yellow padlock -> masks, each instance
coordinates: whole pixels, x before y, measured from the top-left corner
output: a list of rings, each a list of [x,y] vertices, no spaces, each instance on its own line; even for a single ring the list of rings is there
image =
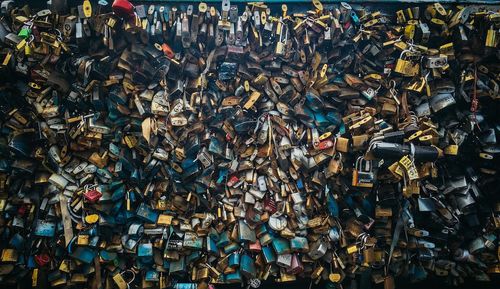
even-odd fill
[[[29,43],[25,45],[24,50],[26,56],[30,56],[32,51],[31,48],[30,44]]]
[[[314,6],[318,12],[321,12],[323,10],[323,6],[321,2],[318,0],[314,0],[312,1]]]
[[[20,41],[16,46],[16,50],[18,50],[18,51],[24,48],[26,44],[26,40],[24,39]]]
[[[329,275],[329,280],[334,283],[336,283],[340,281],[341,279],[341,275],[338,273],[332,273],[330,274]]]
[[[2,66],[7,66],[10,61],[11,57],[12,57],[12,53],[10,52],[8,52],[4,59],[2,63]]]
[[[492,27],[487,31],[487,35],[486,39],[485,44],[486,47],[495,48],[497,43],[497,35],[496,30],[492,29],[494,28]]]
[[[403,10],[400,10],[396,12],[397,19],[397,23],[400,24],[404,23],[406,22],[406,18]]]
[[[457,155],[458,153],[458,145],[451,145],[447,146],[444,150],[444,153],[447,155]]]
[[[325,133],[320,136],[319,135],[319,140],[321,141],[326,139],[329,138],[332,134],[331,132],[327,132]]]
[[[407,50],[406,50],[401,53],[401,54],[399,59],[397,60],[396,65],[394,71],[404,76],[411,77],[418,75],[419,69],[419,64],[417,63],[412,63],[412,61],[405,59],[403,59],[405,54],[411,51]]]
[[[38,270],[39,269],[35,268],[32,273],[32,287],[36,287],[38,283]]]
[[[99,215],[97,214],[90,214],[92,215],[87,215],[85,218],[85,222],[89,224],[95,224],[99,219]]]
[[[409,24],[405,26],[405,28],[404,32],[405,38],[409,40],[414,38],[415,34],[416,26],[414,24],[410,24],[409,22]]]
[[[84,0],[83,5],[83,11],[84,15],[86,18],[90,18],[92,14],[92,8],[91,4],[89,0]]]
[[[356,245],[352,245],[347,247],[347,252],[348,254],[352,254],[356,252],[357,252],[358,249]]]

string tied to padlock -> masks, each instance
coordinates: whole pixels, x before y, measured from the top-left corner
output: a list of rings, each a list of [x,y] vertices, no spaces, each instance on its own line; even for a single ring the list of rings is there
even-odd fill
[[[474,76],[473,93],[472,97],[470,110],[472,113],[472,120],[480,132],[481,130],[481,129],[477,121],[476,114],[478,107],[479,101],[477,95],[477,78],[478,80],[477,71],[477,64],[475,60],[474,63]]]
[[[368,233],[364,232],[362,232],[356,239],[356,246],[358,250],[358,257],[361,262],[363,262],[363,256],[362,251],[366,249],[366,242],[369,237],[370,237]]]
[[[356,245],[357,245],[359,250],[366,248],[366,242],[370,236],[369,233],[365,232],[362,232],[356,239]]]
[[[424,77],[425,87],[426,91],[426,95],[427,97],[431,97],[431,92],[430,87],[428,82],[429,74],[430,76],[430,71],[428,71]]]
[[[394,99],[398,106],[397,107],[399,111],[399,106],[401,103],[397,96],[398,91],[396,89],[397,84],[396,83],[394,80],[390,80],[389,83],[389,91],[391,95],[392,98]],[[403,55],[403,51],[401,55]]]
[[[415,48],[416,46],[413,41],[413,39],[409,39],[407,42],[408,47],[407,51],[408,50],[411,52],[415,52],[416,50]]]
[[[62,33],[59,29],[55,29],[55,31],[57,34],[56,39],[60,42],[63,40]]]

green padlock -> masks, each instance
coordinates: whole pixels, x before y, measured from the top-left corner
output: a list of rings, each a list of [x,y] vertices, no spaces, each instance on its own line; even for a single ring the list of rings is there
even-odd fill
[[[27,25],[24,25],[21,29],[18,34],[18,36],[24,39],[26,39],[30,37],[32,30],[31,31],[31,26]]]

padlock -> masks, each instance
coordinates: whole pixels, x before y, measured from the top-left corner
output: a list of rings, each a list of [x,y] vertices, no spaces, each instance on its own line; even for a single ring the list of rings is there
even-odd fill
[[[274,252],[272,248],[270,247],[262,247],[262,251],[266,264],[274,263],[276,261],[276,257]]]
[[[284,28],[287,27],[282,25],[281,17],[277,24],[276,33],[277,35],[278,33],[278,41],[276,42],[275,53],[275,54],[280,55],[284,55],[285,53],[285,44],[287,40],[288,35],[288,31]]]
[[[323,266],[319,265],[312,271],[311,275],[311,279],[313,279],[314,280],[319,278],[325,269]]]
[[[373,187],[374,175],[372,165],[372,161],[364,159],[364,157],[358,157],[355,164],[352,177],[352,186],[369,188]]]
[[[323,240],[317,240],[317,241],[313,243],[310,245],[310,249],[308,253],[308,255],[311,259],[316,260],[320,258],[325,254],[326,254],[327,247]]]
[[[491,28],[487,30],[487,33],[485,42],[485,46],[489,48],[492,48],[497,47],[498,43],[497,36],[498,31],[496,30],[492,27],[489,27]]]
[[[340,173],[341,172],[343,168],[342,159],[342,155],[339,151],[339,153],[336,153],[330,160],[328,167],[326,168],[325,175],[326,178],[329,178]]]
[[[292,255],[290,254],[280,254],[282,255],[278,255],[277,258],[276,264],[282,267],[290,267],[292,262]]]
[[[34,286],[40,285],[40,267],[52,266],[61,272],[49,277],[50,286],[90,283],[93,288],[104,275],[119,288],[134,286],[168,288],[207,288],[213,284],[239,283],[256,289],[262,280],[291,283],[299,276],[317,284],[325,279],[329,288],[360,274],[387,288],[395,288],[393,272],[379,270],[406,261],[408,275],[420,280],[429,272],[448,277],[450,283],[460,283],[473,259],[488,266],[473,267],[477,280],[496,270],[496,228],[500,226],[496,207],[485,219],[476,214],[496,182],[494,101],[499,94],[494,60],[499,14],[490,7],[428,5],[397,8],[392,18],[369,5],[359,9],[346,3],[327,7],[314,0],[309,12],[282,4],[281,9],[260,2],[238,6],[226,1],[218,5],[133,5],[128,1],[115,0],[108,14],[106,0],[93,5],[86,0],[78,6],[40,10],[17,8],[3,0],[0,24],[1,68],[6,84],[0,88],[1,134],[8,144],[0,162],[0,212],[5,222],[8,246],[2,252],[3,271],[18,272],[28,234],[35,236],[32,255],[25,264]],[[55,245],[47,240],[59,235],[69,254],[47,254]],[[455,238],[464,224],[482,234]],[[29,191],[43,190],[41,201],[32,204]],[[454,239],[451,254],[439,254],[449,241]],[[24,75],[11,84],[11,71]],[[8,283],[15,282],[10,272],[1,276]],[[190,278],[190,283],[174,283],[180,277]],[[128,255],[124,264],[117,253],[123,251]],[[480,146],[471,150],[470,135]],[[20,93],[26,102],[13,101]],[[43,58],[41,67],[30,65]],[[63,1],[52,1],[53,8]],[[359,282],[348,280],[354,288]],[[467,163],[462,171],[458,164]]]
[[[363,260],[364,262],[369,264],[373,263],[375,259],[374,252],[374,248],[372,247],[368,247],[363,250]]]
[[[408,77],[412,77],[418,75],[419,69],[419,65],[418,63],[414,63],[410,60],[408,59],[404,59],[405,54],[410,53],[410,51],[408,50],[403,50],[401,54],[397,61],[395,66],[394,71],[404,76]]]
[[[134,6],[127,0],[114,0],[112,6],[113,12],[120,17],[129,20],[134,18]]]
[[[431,69],[440,68],[444,67],[447,63],[447,59],[446,55],[441,55],[437,56],[431,56],[426,58],[425,66]]]
[[[336,150],[339,152],[344,153],[348,153],[350,148],[349,146],[350,144],[350,140],[347,138],[341,137],[337,137],[336,140]]]
[[[89,186],[85,188],[84,196],[86,200],[87,200],[90,202],[95,202],[99,200],[102,196],[102,193],[100,192],[96,189],[90,186]]]
[[[17,35],[23,39],[28,39],[31,35],[32,30],[31,30],[33,23],[31,22],[29,22],[24,25],[23,26]]]

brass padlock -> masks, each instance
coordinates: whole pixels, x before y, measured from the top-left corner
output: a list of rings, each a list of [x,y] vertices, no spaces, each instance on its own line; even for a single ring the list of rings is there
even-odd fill
[[[493,48],[497,47],[498,43],[498,39],[497,34],[498,34],[497,30],[494,29],[492,25],[487,31],[487,33],[485,42],[485,46],[489,48]]]
[[[311,279],[316,280],[314,279],[318,279],[321,276],[322,272],[326,269],[322,266],[320,265],[316,267],[311,274]]]
[[[374,248],[372,247],[368,247],[363,250],[363,261],[368,264],[370,264],[374,262],[375,260]]]
[[[336,150],[339,152],[343,153],[347,153],[349,152],[350,144],[350,140],[347,138],[341,137],[337,137],[336,140]]]
[[[418,63],[414,63],[410,60],[406,59],[404,59],[405,54],[410,53],[410,50],[403,50],[401,54],[396,63],[396,68],[395,66],[394,71],[404,76],[409,77],[417,76],[419,72],[420,66]]]
[[[342,155],[339,151],[339,153],[337,153],[331,158],[327,168],[326,167],[325,176],[327,178],[329,178],[340,173],[342,171],[343,167],[342,159]]]
[[[384,289],[394,289],[395,287],[394,276],[393,278],[390,274],[389,276],[386,276],[384,280]]]

